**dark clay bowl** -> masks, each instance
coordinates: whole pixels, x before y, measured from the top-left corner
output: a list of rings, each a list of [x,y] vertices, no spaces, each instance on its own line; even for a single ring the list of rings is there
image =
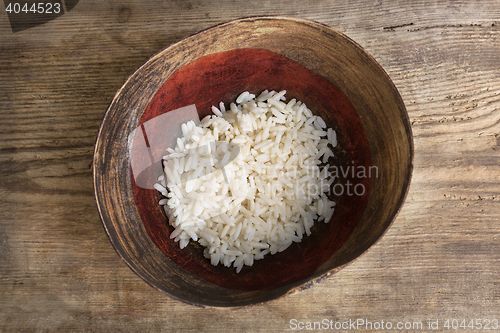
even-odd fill
[[[104,117],[96,143],[93,170],[95,193],[98,209],[106,231],[115,249],[132,270],[149,284],[175,298],[192,304],[215,306],[243,306],[271,300],[301,288],[305,288],[339,270],[369,249],[386,231],[404,202],[412,172],[413,148],[411,130],[405,107],[394,85],[379,64],[358,45],[347,37],[327,26],[310,21],[283,17],[254,17],[232,21],[200,32],[168,47],[153,57],[134,73],[117,93]],[[337,181],[333,184],[329,195],[337,203],[332,221],[328,224],[316,222],[311,235],[277,255],[269,255],[238,273],[221,265],[213,266],[203,257],[202,248],[193,242],[183,250],[168,237],[172,231],[162,207],[158,205],[161,194],[147,185],[136,170],[150,171],[161,167],[160,157],[165,147],[157,142],[164,136],[162,129],[148,124],[171,111],[194,104],[200,119],[211,112],[209,106],[234,101],[237,95],[246,90],[256,94],[264,90],[287,90],[287,99],[294,98],[303,102],[337,132],[339,146],[334,150]],[[168,120],[179,123],[188,120],[191,114],[175,111]],[[149,156],[136,155],[137,137],[147,149]],[[146,161],[146,166],[133,171],[133,161]]]

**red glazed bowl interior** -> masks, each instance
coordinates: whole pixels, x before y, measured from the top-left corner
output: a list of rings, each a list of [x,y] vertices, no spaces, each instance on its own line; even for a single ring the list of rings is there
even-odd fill
[[[337,165],[348,174],[338,180],[343,184],[330,191],[330,198],[337,203],[332,221],[328,224],[316,223],[312,230],[312,234],[284,251],[254,262],[253,266],[244,266],[241,272],[236,273],[234,267],[227,268],[220,264],[216,267],[212,266],[209,259],[203,258],[203,248],[193,241],[187,248],[181,249],[169,236],[173,229],[158,202],[162,196],[157,190],[143,188],[133,181],[134,199],[142,220],[150,237],[166,256],[183,268],[211,282],[227,288],[242,290],[263,290],[277,288],[308,278],[343,245],[353,231],[362,215],[370,193],[371,179],[367,177],[355,179],[349,169],[370,168],[371,156],[366,134],[356,111],[348,99],[335,85],[298,63],[276,53],[265,49],[239,49],[209,55],[187,64],[171,75],[151,100],[140,120],[140,125],[170,111],[194,104],[199,113],[200,119],[211,113],[210,107],[222,101],[228,106],[243,90],[258,94],[264,90],[287,91],[287,99],[295,98],[305,103],[316,114],[321,116],[329,126],[336,130],[339,144],[334,152],[337,156],[330,162]],[[165,129],[156,128],[146,134],[150,137],[162,137],[165,133],[154,133]],[[357,196],[351,186],[348,196],[346,184],[356,184]],[[338,196],[342,188],[346,193]]]

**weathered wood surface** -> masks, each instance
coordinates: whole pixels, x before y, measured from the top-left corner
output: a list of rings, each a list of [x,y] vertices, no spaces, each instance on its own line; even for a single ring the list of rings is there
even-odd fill
[[[446,319],[500,319],[500,25],[499,1],[270,1],[260,2],[238,1],[81,1],[71,12],[42,26],[12,34],[6,14],[0,14],[0,214],[0,332],[37,331],[282,331],[291,329],[290,321],[347,321],[360,318],[376,322],[422,322],[424,332],[429,319],[438,320],[441,329]],[[412,184],[404,207],[388,232],[371,250],[348,267],[310,289],[264,304],[242,309],[202,309],[175,301],[148,286],[120,260],[103,231],[93,199],[91,168],[92,153],[100,121],[115,92],[138,66],[164,47],[199,30],[240,16],[280,14],[316,20],[341,30],[369,51],[390,75],[402,95],[411,119],[415,146],[415,166]]]

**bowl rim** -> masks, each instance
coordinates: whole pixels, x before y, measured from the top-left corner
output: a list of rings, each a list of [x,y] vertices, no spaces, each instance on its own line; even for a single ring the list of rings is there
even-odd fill
[[[315,20],[286,15],[255,15],[233,19],[204,28],[186,36],[166,46],[151,56],[130,74],[114,95],[105,112],[99,127],[94,146],[92,164],[93,192],[97,210],[105,232],[113,247],[119,256],[133,272],[149,285],[172,298],[191,305],[207,308],[219,308],[223,307],[242,308],[267,303],[309,288],[352,264],[374,247],[383,237],[399,215],[406,201],[411,186],[414,168],[414,146],[413,133],[409,116],[404,102],[396,86],[388,74],[375,58],[362,46],[344,33],[329,25]],[[110,116],[110,110],[116,103],[125,87],[129,85],[136,74],[158,58],[167,50],[176,46],[180,45],[202,33],[222,27],[232,25],[236,23],[255,20],[268,21],[278,21],[300,23],[316,28],[324,29],[343,38],[355,47],[369,59],[385,77],[398,100],[397,103],[402,106],[401,116],[409,146],[408,173],[407,179],[397,203],[397,207],[388,219],[390,221],[377,239],[365,250],[353,259],[334,268],[316,278],[300,281],[283,293],[268,300],[239,305],[213,305],[193,302],[179,297],[153,283],[144,276],[128,261],[118,240],[113,238],[107,222],[104,218],[103,211],[104,207],[99,200],[99,190],[97,185],[98,173],[97,169],[100,144],[102,140],[104,123]],[[160,89],[161,85],[156,88]]]

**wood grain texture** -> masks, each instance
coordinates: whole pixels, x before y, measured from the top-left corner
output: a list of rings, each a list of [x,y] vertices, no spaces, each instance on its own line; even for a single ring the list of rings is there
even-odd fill
[[[497,1],[325,1],[218,1],[113,1],[103,2],[81,0],[71,12],[43,26],[12,34],[5,14],[0,15],[0,203],[0,332],[26,331],[231,331],[236,327],[242,331],[282,331],[290,329],[290,319],[318,321],[364,318],[376,321],[423,321],[450,318],[498,318],[500,291],[498,272],[500,268],[500,194],[500,75],[498,61],[500,50],[500,8]],[[201,29],[238,17],[273,13],[313,19],[339,29],[367,49],[386,70],[400,91],[412,121],[415,146],[415,168],[411,187],[406,203],[395,222],[378,244],[356,262],[312,288],[267,304],[239,310],[200,309],[180,303],[156,291],[141,280],[119,259],[104,233],[93,199],[91,169],[92,152],[101,119],[113,96],[129,75],[151,56],[166,46]]]

